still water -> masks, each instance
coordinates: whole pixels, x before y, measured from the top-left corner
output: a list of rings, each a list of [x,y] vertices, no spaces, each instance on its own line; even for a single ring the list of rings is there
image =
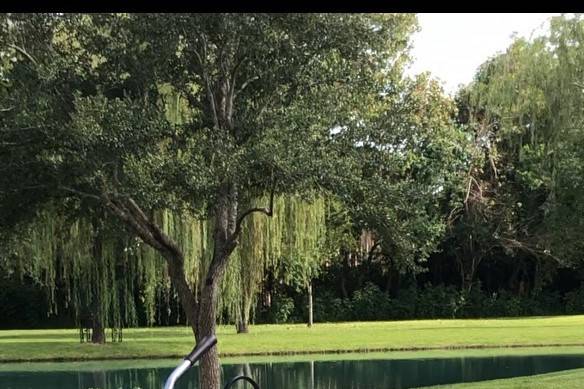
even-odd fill
[[[529,356],[467,357],[461,358],[393,359],[321,361],[285,362],[272,362],[241,364],[226,364],[222,366],[224,378],[229,378],[242,373],[253,377],[263,389],[400,389],[442,384],[485,380],[537,374],[584,367],[584,355],[535,355]],[[6,366],[0,372],[0,388],[7,389],[160,389],[164,381],[171,371],[170,362],[165,360],[164,367],[152,367],[138,368],[134,361],[132,368],[124,367],[124,362],[120,362],[117,369],[100,369],[98,364],[92,369],[80,369],[73,365],[67,371],[67,364],[63,363],[58,371],[44,371],[32,368],[28,371],[21,366],[15,371],[6,370]],[[184,389],[198,389],[197,380],[198,367],[182,377],[177,388]],[[232,387],[238,389],[251,388],[250,384],[238,383]]]

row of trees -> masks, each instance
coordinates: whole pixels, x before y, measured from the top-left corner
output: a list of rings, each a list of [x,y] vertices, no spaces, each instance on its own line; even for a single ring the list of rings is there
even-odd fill
[[[153,323],[158,302],[179,300],[181,313],[197,339],[215,332],[216,319],[225,316],[244,333],[259,295],[278,282],[312,293],[312,279],[325,267],[378,263],[387,274],[418,273],[440,256],[455,262],[461,289],[471,291],[479,268],[491,259],[503,257],[515,263],[537,263],[533,287],[541,288],[550,277],[549,265],[579,263],[583,155],[580,146],[584,22],[578,17],[553,19],[550,35],[532,41],[518,40],[507,51],[481,66],[473,83],[461,90],[454,102],[444,95],[438,83],[424,74],[412,80],[402,75],[408,60],[409,36],[417,28],[414,15],[232,14],[201,15],[195,14],[4,14],[0,20],[0,228],[1,234],[0,267],[5,274],[31,278],[45,286],[56,309],[59,301],[72,306],[78,318],[84,310],[92,311],[95,326],[136,324],[136,299],[146,308],[148,321]],[[219,388],[219,365],[215,348],[202,360],[202,387]]]
[[[444,244],[457,260],[465,286],[471,288],[479,263],[501,253],[519,264],[534,263],[537,269],[530,287],[540,290],[553,275],[553,264],[576,265],[581,261],[583,215],[581,206],[583,197],[581,182],[584,159],[582,144],[584,137],[582,99],[584,22],[577,16],[570,19],[562,17],[552,19],[549,34],[530,41],[518,39],[503,53],[486,62],[478,71],[473,83],[459,92],[457,100],[460,123],[474,133],[477,153],[468,172],[468,190],[449,238]]]

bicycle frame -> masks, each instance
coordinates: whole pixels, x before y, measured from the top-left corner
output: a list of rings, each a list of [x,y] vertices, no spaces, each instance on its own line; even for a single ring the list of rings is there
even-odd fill
[[[191,368],[196,365],[201,357],[217,343],[217,339],[215,335],[210,335],[212,336],[205,337],[199,342],[197,343],[195,347],[172,372],[167,379],[164,385],[163,389],[173,389],[178,379]],[[252,379],[246,376],[241,375],[235,377],[229,382],[226,384],[225,389],[229,388],[238,381],[242,380],[246,381],[252,385],[254,389],[259,389],[259,385]]]
[[[205,337],[199,342],[198,342],[193,350],[186,356],[181,364],[175,368],[167,379],[164,385],[163,389],[174,389],[177,380],[185,373],[196,364],[203,354],[213,347],[217,343],[217,339],[215,335],[210,335],[212,336]]]

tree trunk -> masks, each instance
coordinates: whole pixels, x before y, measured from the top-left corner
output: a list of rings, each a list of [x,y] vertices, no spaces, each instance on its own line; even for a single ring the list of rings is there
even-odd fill
[[[204,287],[201,296],[198,320],[198,330],[196,333],[197,342],[206,336],[214,335],[216,331],[215,317],[216,317],[216,300],[218,289],[216,281]],[[200,366],[200,388],[216,389],[220,389],[220,367],[217,347],[215,346],[205,353],[201,359]]]
[[[104,292],[100,286],[95,293],[91,304],[92,312],[92,331],[91,342],[94,344],[104,344],[106,341],[104,326],[100,301]],[[103,261],[102,236],[101,227],[98,220],[92,219],[92,226],[94,235],[92,251],[94,261],[99,262]]]
[[[248,323],[242,320],[239,320],[237,324],[237,332],[238,334],[249,333],[249,328]]]
[[[313,324],[313,298],[312,281],[310,281],[308,287],[308,327],[311,327]]]
[[[483,257],[478,255],[469,250],[469,253],[462,253],[461,256],[457,256],[457,260],[459,268],[459,272],[461,279],[461,290],[466,293],[470,293],[471,290],[474,283],[478,267]]]
[[[94,316],[92,322],[92,333],[91,342],[94,344],[103,344],[106,342],[106,338],[103,323],[100,316],[97,312],[94,312]]]
[[[238,334],[244,333],[248,333],[249,331],[249,311],[247,308],[246,302],[244,301],[241,308],[240,315],[239,319],[237,320],[236,329]]]
[[[218,278],[212,275],[217,273],[214,266],[217,262],[215,256],[210,268],[209,273],[202,286],[199,294],[200,298],[198,303],[186,280],[182,253],[176,252],[167,254],[167,261],[170,275],[173,285],[178,292],[181,304],[185,312],[193,330],[197,343],[206,336],[214,335],[216,326],[215,322],[218,287]],[[215,346],[202,356],[200,363],[200,388],[216,389],[220,389],[220,368],[217,347]]]
[[[196,336],[198,341],[205,336],[214,335],[216,328],[216,317],[217,297],[219,290],[219,285],[224,275],[231,254],[238,243],[232,237],[236,230],[237,208],[237,192],[233,184],[229,184],[222,187],[215,210],[214,250],[213,257],[201,290],[198,315]],[[215,346],[202,357],[200,367],[200,387],[206,389],[219,389],[221,374],[217,347]]]
[[[248,292],[241,290],[241,303],[239,311],[239,316],[237,320],[236,327],[237,333],[249,333],[249,322],[251,307],[253,301],[253,297],[248,295]]]
[[[461,290],[466,293],[470,292],[470,291],[472,287],[472,283],[470,274],[468,274],[463,270],[461,273]]]
[[[475,271],[473,266],[468,266],[468,268],[465,268],[464,265],[461,269],[461,290],[466,293],[470,293],[471,292],[474,281],[474,279]]]
[[[150,222],[150,227],[159,241],[153,241],[147,231],[143,232],[143,236],[151,241],[153,246],[161,252],[167,261],[170,277],[180,299],[183,308],[191,325],[198,343],[206,336],[215,335],[217,298],[219,290],[219,285],[223,277],[230,257],[237,244],[236,238],[238,207],[238,195],[236,187],[233,183],[226,183],[219,189],[216,206],[213,211],[214,226],[213,239],[213,256],[206,275],[195,296],[187,281],[184,266],[184,256],[177,245],[169,238],[157,229]],[[205,352],[200,361],[200,387],[206,389],[219,389],[221,376],[217,347],[216,346]],[[147,219],[142,214],[140,219]]]
[[[105,331],[101,323],[97,324],[94,324],[94,325],[91,331],[91,343],[96,344],[104,344],[105,342]]]
[[[348,251],[344,251],[343,256],[341,275],[341,283],[340,281],[341,291],[343,299],[347,299],[349,298],[349,294],[347,290],[346,285],[347,281],[346,280],[347,275],[349,272],[349,262]]]

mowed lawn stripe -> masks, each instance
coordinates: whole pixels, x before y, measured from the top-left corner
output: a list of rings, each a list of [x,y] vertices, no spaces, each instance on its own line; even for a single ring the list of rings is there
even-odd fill
[[[249,334],[236,334],[233,326],[218,326],[219,350],[222,355],[249,355],[285,353],[385,350],[437,348],[526,346],[557,345],[584,345],[584,315],[578,316],[472,320],[428,320],[380,322],[334,323],[318,323],[309,329],[304,324],[262,325],[253,325]],[[150,358],[178,356],[188,352],[194,342],[191,330],[187,327],[167,327],[163,328],[146,328],[124,329],[124,342],[120,344],[108,344],[101,346],[79,343],[79,331],[74,329],[56,330],[12,330],[0,331],[0,361],[41,360],[132,358]]]
[[[584,369],[574,369],[565,371],[530,376],[526,376],[506,379],[483,381],[472,383],[464,383],[452,385],[445,385],[428,387],[423,389],[491,389],[495,388],[500,389],[580,389],[584,387]]]

